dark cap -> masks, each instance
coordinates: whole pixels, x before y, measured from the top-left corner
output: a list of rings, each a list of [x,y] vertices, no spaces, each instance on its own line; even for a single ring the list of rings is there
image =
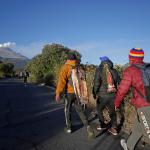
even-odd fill
[[[68,53],[68,58],[66,59],[71,60],[77,60],[77,58],[75,54],[74,53],[70,53],[69,55]]]

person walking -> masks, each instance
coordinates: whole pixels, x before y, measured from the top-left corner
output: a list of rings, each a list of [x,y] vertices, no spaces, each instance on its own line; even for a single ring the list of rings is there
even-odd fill
[[[71,70],[73,69],[77,69],[78,61],[78,60],[75,54],[74,53],[72,54],[73,53],[69,54],[68,58],[66,62],[62,67],[60,71],[58,82],[56,90],[56,98],[55,98],[57,103],[59,103],[61,99],[61,95],[65,89],[66,93],[65,104],[65,113],[66,125],[65,132],[67,133],[71,133],[72,131],[72,127],[71,114],[72,106],[74,103],[75,109],[83,123],[86,128],[87,134],[88,134],[88,138],[94,138],[94,134],[92,128],[89,124],[89,122],[87,118],[81,105],[79,97],[77,97],[77,93],[74,93],[78,91],[78,87],[76,91],[74,87],[71,79],[76,80],[76,76],[73,76],[73,79],[72,76],[72,71],[75,75],[76,73],[76,71],[74,70],[75,71]]]
[[[24,70],[23,74],[24,82],[25,87],[27,84],[27,80],[29,76],[29,72],[28,74],[27,70]]]
[[[108,128],[108,130],[111,134],[116,135],[117,135],[117,122],[115,109],[114,105],[114,101],[117,88],[117,85],[119,81],[119,77],[118,73],[113,67],[113,62],[106,56],[102,57],[100,57],[101,63],[97,69],[96,70],[94,79],[93,92],[93,97],[96,99],[97,103],[97,109],[99,121],[100,124],[98,125],[97,130],[100,130]],[[111,120],[110,123],[110,127],[108,127],[108,124],[105,124],[105,120],[103,114],[103,110],[107,107],[109,111],[109,115]]]
[[[150,65],[143,62],[144,57],[144,53],[143,49],[139,48],[134,48],[130,50],[129,55],[129,62],[130,66],[125,69],[123,73],[123,77],[119,86],[115,100],[115,107],[117,110],[120,106],[122,101],[128,91],[129,91],[130,87],[132,92],[133,98],[132,96],[131,103],[136,107],[136,111],[137,117],[135,120],[134,126],[130,135],[127,140],[127,142],[125,139],[121,139],[121,146],[122,146],[124,150],[134,150],[136,145],[140,139],[143,135],[147,137],[150,143],[150,116],[149,118],[150,112],[150,97],[146,97],[148,93],[150,96]],[[145,87],[145,83],[147,84]]]

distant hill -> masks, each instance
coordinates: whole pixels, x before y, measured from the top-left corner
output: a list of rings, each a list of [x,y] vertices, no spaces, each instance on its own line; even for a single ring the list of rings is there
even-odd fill
[[[16,69],[20,69],[24,68],[24,67],[27,63],[29,60],[28,58],[16,52],[10,48],[6,47],[0,47],[0,60],[4,62],[10,62],[14,64],[15,68]]]
[[[18,53],[17,53],[10,48],[6,47],[0,47],[0,57],[5,58],[13,58],[24,59],[28,59],[28,58]]]

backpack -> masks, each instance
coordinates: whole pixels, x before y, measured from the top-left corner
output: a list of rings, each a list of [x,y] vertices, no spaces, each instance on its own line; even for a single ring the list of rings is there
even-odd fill
[[[79,68],[73,68],[72,66],[71,71],[71,75],[69,80],[69,84],[72,86],[73,86],[76,97],[79,103],[80,102],[82,104],[87,104],[88,102],[88,94],[86,81],[85,77],[85,73],[83,69]]]
[[[115,93],[117,90],[115,86],[113,75],[112,71],[107,63],[104,63],[104,65],[102,71],[102,76],[101,80],[102,78],[102,83],[103,83],[106,89],[107,93]]]
[[[142,97],[149,103],[150,103],[150,63],[146,63],[145,65],[144,63],[144,66],[135,65],[131,65],[141,70],[142,72],[142,79],[144,84],[145,92],[146,96],[145,96],[137,89],[136,88],[137,91],[140,95]]]

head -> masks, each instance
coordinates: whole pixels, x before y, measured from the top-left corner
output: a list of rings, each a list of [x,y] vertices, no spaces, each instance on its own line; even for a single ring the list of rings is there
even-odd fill
[[[100,57],[101,62],[104,61],[108,60],[110,59],[106,56],[101,56],[103,57]]]
[[[103,67],[106,63],[110,68],[113,68],[113,63],[107,56],[103,56],[101,58],[100,56],[101,63],[100,65],[103,69]]]
[[[129,61],[130,63],[139,62],[143,62],[144,57],[144,53],[143,49],[139,48],[132,48],[129,53]]]
[[[67,59],[70,60],[77,60],[77,56],[73,53],[71,53],[69,54]]]

